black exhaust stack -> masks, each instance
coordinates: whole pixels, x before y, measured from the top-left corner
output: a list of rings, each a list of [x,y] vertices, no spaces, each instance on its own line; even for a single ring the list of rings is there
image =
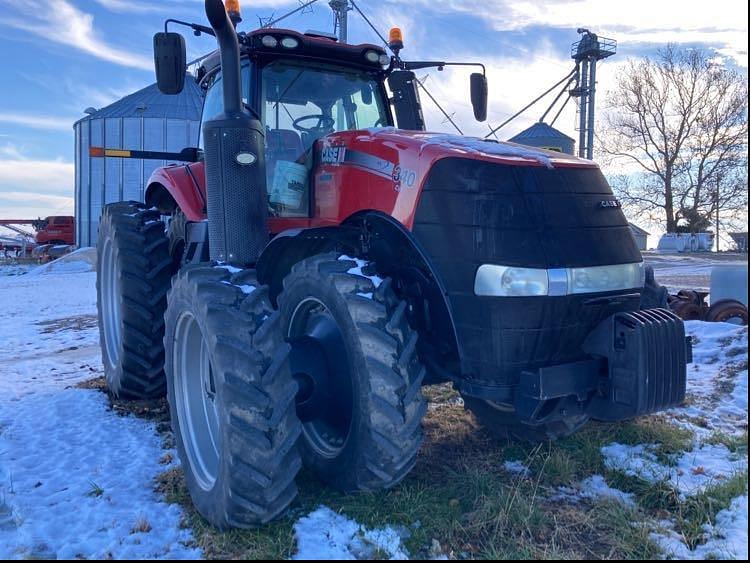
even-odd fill
[[[203,128],[210,256],[213,260],[246,266],[255,263],[268,242],[264,136],[263,124],[248,113],[243,104],[240,65],[240,52],[237,34],[221,0],[205,0],[206,14],[218,41],[221,59],[224,111],[205,123]]]

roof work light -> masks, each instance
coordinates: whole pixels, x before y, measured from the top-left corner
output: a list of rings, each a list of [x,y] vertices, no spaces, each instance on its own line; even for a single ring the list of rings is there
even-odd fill
[[[225,0],[225,8],[231,20],[235,26],[242,21],[240,4],[239,0]]]
[[[399,50],[403,48],[403,37],[402,32],[400,28],[395,27],[390,29],[389,38],[389,47],[393,50]]]

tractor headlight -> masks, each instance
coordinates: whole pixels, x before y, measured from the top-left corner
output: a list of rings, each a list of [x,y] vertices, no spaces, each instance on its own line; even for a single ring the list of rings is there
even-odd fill
[[[266,35],[261,38],[261,42],[263,46],[269,48],[273,48],[277,47],[278,43],[277,39],[274,36],[270,35]]]
[[[289,49],[293,49],[298,47],[299,46],[299,42],[296,38],[292,37],[285,37],[281,39],[281,43],[282,47]]]
[[[645,269],[643,263],[625,264],[577,268],[537,269],[486,264],[479,267],[476,274],[474,291],[477,296],[521,297],[526,296],[561,296],[566,295],[617,291],[644,287],[645,280]]]
[[[377,51],[369,50],[365,52],[365,57],[369,62],[374,63],[378,63],[380,59],[380,55]]]
[[[635,263],[607,266],[602,266],[568,269],[568,294],[574,294],[613,291],[643,287],[645,283],[645,269],[643,263]]]
[[[476,295],[493,296],[540,296],[548,294],[549,284],[547,270],[493,265],[484,264],[478,269],[475,279],[475,286],[474,290]]]

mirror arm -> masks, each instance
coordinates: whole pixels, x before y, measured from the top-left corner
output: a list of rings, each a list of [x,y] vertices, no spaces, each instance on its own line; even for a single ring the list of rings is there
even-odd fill
[[[434,68],[436,67],[442,71],[442,67],[449,66],[477,66],[482,68],[482,74],[486,76],[486,69],[484,64],[471,62],[455,62],[433,61],[406,61],[401,63],[401,68],[404,70],[414,70],[426,68]]]
[[[192,29],[197,36],[203,33],[213,36],[215,36],[215,32],[211,27],[205,26],[198,24],[186,22],[180,20],[172,19],[166,19],[164,25],[164,29],[166,34],[168,31],[168,24],[171,23],[188,27]]]

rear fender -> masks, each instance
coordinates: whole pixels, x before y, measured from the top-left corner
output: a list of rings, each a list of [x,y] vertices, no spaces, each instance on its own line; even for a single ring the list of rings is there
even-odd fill
[[[145,202],[147,206],[157,208],[164,214],[170,214],[178,208],[183,212],[188,221],[200,221],[206,218],[206,204],[202,187],[199,183],[204,180],[203,163],[199,162],[191,165],[182,165],[159,168],[150,176],[145,194]]]

